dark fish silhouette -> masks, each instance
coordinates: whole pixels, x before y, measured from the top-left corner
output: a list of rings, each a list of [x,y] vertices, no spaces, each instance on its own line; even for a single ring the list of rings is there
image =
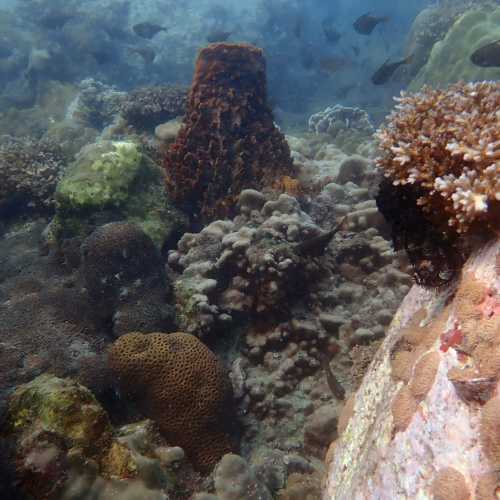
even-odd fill
[[[336,227],[320,235],[309,239],[297,244],[295,249],[298,254],[311,256],[312,257],[317,257],[321,255],[325,252],[326,248],[336,233],[341,230],[346,219],[345,216]]]
[[[299,15],[296,20],[293,27],[292,31],[294,35],[297,39],[301,39],[303,34],[304,28],[304,20],[303,16]]]
[[[319,67],[322,72],[327,73],[333,74],[343,69],[352,65],[352,61],[350,59],[340,56],[332,55],[334,56],[330,56],[324,57],[319,61]]]
[[[325,38],[329,43],[334,44],[338,42],[341,38],[341,34],[337,30],[334,23],[333,19],[329,18],[322,21],[322,28]]]
[[[128,49],[129,53],[139,55],[143,59],[145,63],[149,64],[153,63],[156,56],[156,52],[151,48],[147,47],[143,47],[137,48],[132,47]]]
[[[52,9],[45,13],[40,17],[38,21],[39,25],[47,29],[51,29],[52,30],[61,28],[69,21],[75,17],[75,14],[64,11],[60,11],[56,9]]]
[[[371,80],[374,85],[381,85],[386,83],[391,77],[396,70],[398,68],[402,65],[410,63],[413,59],[413,55],[411,55],[406,58],[402,60],[390,63],[388,58],[379,69],[372,75]]]
[[[223,42],[225,41],[231,36],[232,32],[226,31],[217,30],[212,32],[207,35],[207,41],[210,43]]]
[[[332,371],[330,366],[329,361],[326,355],[321,355],[321,361],[322,367],[325,372],[328,385],[332,393],[337,399],[341,400],[345,400],[345,390],[335,376]]]
[[[152,39],[155,35],[161,31],[167,31],[167,29],[159,25],[153,23],[147,22],[144,22],[133,25],[132,29],[137,36],[147,39]]]
[[[369,13],[366,13],[358,18],[353,24],[355,31],[361,34],[366,35],[370,35],[375,27],[382,22],[386,22],[390,17],[379,17],[373,16]]]
[[[500,67],[500,40],[498,40],[487,44],[479,48],[472,53],[470,57],[470,60],[474,65],[482,67]]]
[[[354,45],[351,46],[354,53],[356,57],[358,57],[360,53],[360,48],[358,46]]]

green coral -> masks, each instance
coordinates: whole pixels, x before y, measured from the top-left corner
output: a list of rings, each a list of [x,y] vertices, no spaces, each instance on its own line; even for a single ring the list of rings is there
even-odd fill
[[[93,207],[98,208],[111,205],[118,206],[127,200],[131,183],[137,175],[142,164],[142,156],[137,146],[131,142],[110,142],[95,149],[94,154],[84,155],[69,167],[68,171],[58,186],[57,193],[57,198],[59,205],[75,210],[80,210]]]
[[[463,14],[452,26],[443,40],[436,43],[433,47],[427,62],[421,69],[409,86],[409,91],[416,91],[426,84],[440,87],[463,80],[468,81],[500,80],[500,68],[483,68],[470,63],[470,55],[477,49],[493,41],[500,39],[500,7],[495,9],[470,10]]]
[[[95,227],[95,218],[99,219],[101,223],[124,220],[139,225],[160,249],[168,238],[186,226],[187,218],[170,204],[164,189],[164,171],[141,151],[135,143],[103,141],[84,148],[79,154],[76,160],[67,170],[56,191],[56,216],[51,225],[51,233],[55,241],[73,237],[86,237]]]

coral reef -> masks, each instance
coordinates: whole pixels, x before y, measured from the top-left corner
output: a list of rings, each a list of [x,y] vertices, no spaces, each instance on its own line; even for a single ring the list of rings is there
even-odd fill
[[[308,122],[309,130],[317,134],[326,134],[331,137],[335,145],[347,153],[355,153],[360,144],[370,139],[375,130],[366,111],[355,107],[347,107],[338,104],[328,107],[324,110],[314,114],[310,117]]]
[[[0,188],[0,213],[5,214],[8,209],[25,211],[29,208],[46,209],[53,208],[56,185],[66,166],[67,158],[59,146],[54,142],[47,140],[37,140],[28,138],[18,139],[8,136],[3,136],[0,140],[0,173],[2,180]]]
[[[223,455],[231,450],[231,444],[225,430],[227,426],[224,421],[229,409],[231,398],[230,383],[222,366],[213,353],[194,336],[183,333],[164,334],[160,333],[147,334],[131,333],[119,338],[110,349],[109,358],[110,366],[119,379],[123,392],[138,402],[157,423],[162,433],[170,443],[182,447],[196,468],[205,472],[209,471]]]
[[[186,217],[172,207],[165,195],[163,184],[163,173],[140,149],[135,143],[127,141],[100,141],[82,149],[73,163],[69,166],[57,187],[56,197],[57,201],[56,217],[52,225],[52,231],[56,240],[88,235],[97,226],[96,219],[101,223],[122,220],[137,224],[150,236],[159,248],[182,229],[186,222]]]
[[[188,100],[186,116],[175,143],[170,147],[165,159],[168,191],[174,202],[187,208],[189,212],[205,221],[232,215],[240,192],[246,188],[260,189],[279,184],[284,176],[294,177],[295,171],[291,160],[288,146],[283,136],[274,125],[272,114],[266,103],[265,61],[261,50],[249,45],[237,45],[220,43],[211,45],[200,52],[196,65],[195,73]]]
[[[121,115],[125,120],[127,124],[140,131],[153,131],[157,125],[184,115],[186,109],[187,93],[187,89],[182,87],[166,86],[158,86],[156,87],[145,87],[134,90],[127,94],[125,98],[120,102],[119,109]]]
[[[174,285],[180,327],[191,333],[202,336],[214,329],[217,323],[227,323],[235,313],[264,314],[277,314],[286,312],[291,299],[298,294],[299,282],[303,293],[306,283],[312,281],[320,269],[309,258],[316,251],[322,251],[321,240],[318,247],[314,247],[314,242],[322,233],[309,216],[301,210],[297,201],[284,193],[275,201],[269,201],[258,191],[244,190],[240,195],[238,204],[242,214],[233,221],[214,221],[197,234],[186,233],[178,243],[178,250],[170,252],[168,263],[183,272]],[[214,277],[224,277],[220,284]],[[313,247],[308,252],[308,240]]]
[[[119,112],[121,104],[126,98],[126,93],[118,91],[114,88],[92,78],[88,78],[81,81],[79,85],[80,92],[77,97],[70,106],[67,113],[69,118],[82,125],[100,130],[112,123]]]
[[[111,326],[113,335],[117,337],[126,333],[133,331],[146,333],[163,329],[170,330],[174,325],[173,318],[174,314],[173,307],[168,304],[169,292],[165,277],[162,271],[160,255],[152,240],[136,225],[125,222],[114,222],[98,227],[90,236],[85,239],[81,247],[82,261],[81,272],[95,312],[103,321]]]
[[[412,91],[418,90],[424,85],[441,86],[462,81],[498,80],[500,76],[500,68],[484,68],[474,65],[470,60],[470,55],[477,49],[500,38],[499,22],[500,18],[500,7],[493,8],[491,5],[484,9],[473,8],[467,11],[457,19],[446,35],[443,40],[436,42],[432,49],[428,60],[408,87]]]
[[[387,124],[378,131],[381,153],[376,161],[389,182],[382,185],[378,200],[379,207],[392,224],[397,248],[406,247],[415,265],[424,260],[432,264],[426,274],[430,277],[440,274],[439,261],[444,262],[445,274],[451,275],[442,282],[448,281],[462,261],[459,237],[476,229],[482,233],[493,232],[498,228],[500,208],[499,120],[497,110],[500,103],[500,87],[496,82],[457,83],[444,90],[424,89],[419,93],[402,96],[396,109],[390,116]],[[426,283],[425,275],[421,275],[421,282]]]
[[[496,394],[500,378],[500,356],[497,343],[500,332],[500,276],[497,262],[500,254],[500,243],[497,238],[477,249],[464,265],[459,282],[451,284],[436,293],[415,285],[404,300],[393,321],[386,337],[358,391],[351,400],[350,417],[331,453],[326,495],[330,499],[359,497],[371,498],[380,496],[410,498],[424,497],[443,498],[470,498],[474,491],[482,498],[492,498],[499,460],[498,443],[499,402]],[[415,473],[424,470],[426,474]]]
[[[86,497],[98,500],[112,500],[117,494],[124,499],[166,500],[170,493],[175,494],[180,482],[178,476],[181,472],[187,478],[194,475],[184,467],[182,450],[167,446],[153,422],[147,420],[124,426],[113,428],[105,411],[87,389],[70,379],[63,379],[48,375],[42,375],[27,384],[20,386],[13,395],[10,402],[5,432],[16,444],[16,479],[23,492],[33,498],[58,498],[69,499]]]

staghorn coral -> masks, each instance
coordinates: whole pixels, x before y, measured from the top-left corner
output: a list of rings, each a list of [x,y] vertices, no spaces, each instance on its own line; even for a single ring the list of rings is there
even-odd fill
[[[296,177],[288,146],[283,136],[274,124],[272,114],[266,102],[265,62],[262,51],[250,45],[220,43],[211,45],[200,52],[196,65],[194,77],[188,100],[187,113],[176,141],[170,148],[164,161],[167,177],[167,188],[174,201],[205,221],[233,214],[239,192],[246,188],[260,189],[272,186],[284,176]]]
[[[475,225],[492,228],[498,227],[500,219],[500,118],[498,111],[500,104],[500,84],[496,82],[479,82],[475,83],[459,83],[442,90],[436,90],[426,87],[419,93],[402,95],[389,118],[389,123],[378,131],[381,154],[375,161],[394,186],[411,186],[418,196],[417,203],[427,218],[441,231],[447,233],[465,233]]]
[[[201,471],[209,471],[221,457],[231,449],[228,437],[223,429],[223,415],[227,412],[231,394],[229,381],[223,368],[213,353],[194,336],[183,333],[175,333],[169,334],[157,333],[148,334],[130,333],[119,338],[112,346],[109,352],[109,360],[111,368],[119,379],[123,392],[140,403],[143,408],[157,423],[163,435],[172,444],[181,446],[186,452],[195,467]]]
[[[28,207],[34,207],[40,209],[45,209],[53,207],[55,188],[66,164],[67,158],[59,146],[50,140],[37,140],[29,138],[19,139],[4,135],[0,140],[0,175],[2,180],[0,187],[0,210],[4,210],[17,204],[23,208]]]
[[[145,87],[134,90],[127,94],[125,98],[120,101],[119,110],[126,123],[131,126],[140,131],[150,131],[154,130],[156,126],[180,116],[184,116],[187,97],[187,88],[165,85],[163,86]]]

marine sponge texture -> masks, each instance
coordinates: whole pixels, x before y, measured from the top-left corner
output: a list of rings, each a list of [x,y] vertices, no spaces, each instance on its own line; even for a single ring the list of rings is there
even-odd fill
[[[425,87],[419,93],[402,95],[386,126],[377,133],[382,153],[376,162],[394,186],[411,186],[418,194],[417,204],[421,207],[426,217],[441,231],[454,234],[467,232],[474,226],[498,228],[500,217],[500,107],[500,82],[479,82],[475,83],[459,83],[440,91]]]
[[[158,423],[161,431],[170,444],[183,447],[195,467],[202,471],[209,471],[222,456],[230,451],[230,444],[227,436],[222,430],[223,413],[227,409],[230,395],[229,381],[222,366],[212,352],[194,336],[183,333],[175,333],[169,334],[157,333],[148,334],[130,333],[119,338],[110,349],[109,360],[111,368],[119,378],[122,389],[126,394],[137,401],[145,412]]]

